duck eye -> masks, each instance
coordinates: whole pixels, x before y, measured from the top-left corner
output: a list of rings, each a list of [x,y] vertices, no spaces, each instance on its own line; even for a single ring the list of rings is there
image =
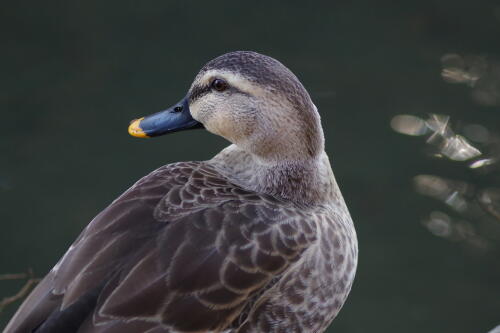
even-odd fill
[[[228,86],[227,82],[221,79],[214,79],[211,84],[212,88],[220,92],[225,91],[228,87]]]

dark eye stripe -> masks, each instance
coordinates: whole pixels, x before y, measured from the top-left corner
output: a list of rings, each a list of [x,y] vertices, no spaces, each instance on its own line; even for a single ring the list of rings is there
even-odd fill
[[[191,103],[196,100],[212,91],[212,90],[211,86],[196,86],[192,88],[192,89],[188,99],[190,104]],[[251,96],[251,94],[249,94],[238,89],[233,86],[233,87],[230,88],[232,92],[241,94],[249,96]]]
[[[206,94],[210,92],[211,90],[210,86],[195,86],[191,91],[189,98],[189,101],[192,102]]]

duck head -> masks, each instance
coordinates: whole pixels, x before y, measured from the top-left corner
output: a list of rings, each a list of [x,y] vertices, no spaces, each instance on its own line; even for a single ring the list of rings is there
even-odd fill
[[[132,121],[129,127],[129,134],[138,137],[151,137],[188,129],[204,128],[213,133],[222,136],[240,148],[264,160],[286,160],[309,159],[323,152],[324,140],[319,115],[307,92],[296,76],[280,62],[270,57],[249,51],[236,51],[219,56],[206,64],[196,76],[186,96],[178,103],[164,111]]]

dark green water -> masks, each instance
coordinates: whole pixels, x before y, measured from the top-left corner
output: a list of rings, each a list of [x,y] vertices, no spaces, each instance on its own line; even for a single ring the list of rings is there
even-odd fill
[[[207,61],[224,52],[241,49],[258,51],[279,59],[300,77],[320,111],[333,167],[357,227],[360,246],[359,270],[350,298],[329,332],[483,333],[500,324],[500,220],[495,219],[500,196],[486,207],[457,210],[448,196],[439,200],[416,192],[412,181],[417,174],[435,175],[469,184],[464,198],[475,203],[482,188],[495,192],[500,186],[499,173],[495,162],[488,168],[470,169],[469,162],[429,156],[444,147],[425,143],[426,137],[403,136],[391,129],[391,119],[398,114],[410,114],[426,119],[428,113],[448,114],[455,133],[467,132],[467,125],[478,124],[489,131],[488,141],[473,144],[487,157],[499,157],[500,109],[500,5],[492,1],[342,1],[318,2],[158,1],[34,1],[3,4],[0,13],[0,120],[0,274],[25,272],[29,267],[39,276],[46,274],[89,221],[137,179],[161,165],[175,161],[208,159],[228,143],[204,131],[183,132],[152,140],[138,140],[127,135],[128,121],[162,109],[178,101],[185,93],[198,69]],[[441,56],[452,53],[465,57],[464,71],[480,66],[462,80],[466,84],[450,84],[441,78]],[[0,281],[0,297],[14,295],[25,281]],[[0,313],[1,328],[15,310],[17,302]],[[428,222],[431,215],[442,219]]]

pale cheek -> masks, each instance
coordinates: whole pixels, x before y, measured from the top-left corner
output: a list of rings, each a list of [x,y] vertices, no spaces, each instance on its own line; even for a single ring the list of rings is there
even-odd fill
[[[203,98],[205,99],[195,101],[194,103],[190,105],[190,111],[193,118],[198,121],[205,125],[209,122],[216,110],[217,101],[209,98]]]
[[[236,127],[235,121],[231,115],[219,109],[211,118],[209,122],[205,125],[208,130],[213,133],[221,136],[225,138],[234,143],[238,141],[239,137],[238,132],[240,131]]]
[[[189,110],[191,115],[195,120],[200,121],[199,113],[199,109],[197,103],[192,103],[190,104],[189,105]]]
[[[229,100],[219,99],[214,97],[210,98],[208,96],[201,101],[193,103],[190,107],[193,118],[203,123],[205,127],[208,131],[225,138],[231,142],[238,144],[245,140],[252,132],[255,126],[255,120],[256,114],[252,104],[248,100],[234,97]]]

